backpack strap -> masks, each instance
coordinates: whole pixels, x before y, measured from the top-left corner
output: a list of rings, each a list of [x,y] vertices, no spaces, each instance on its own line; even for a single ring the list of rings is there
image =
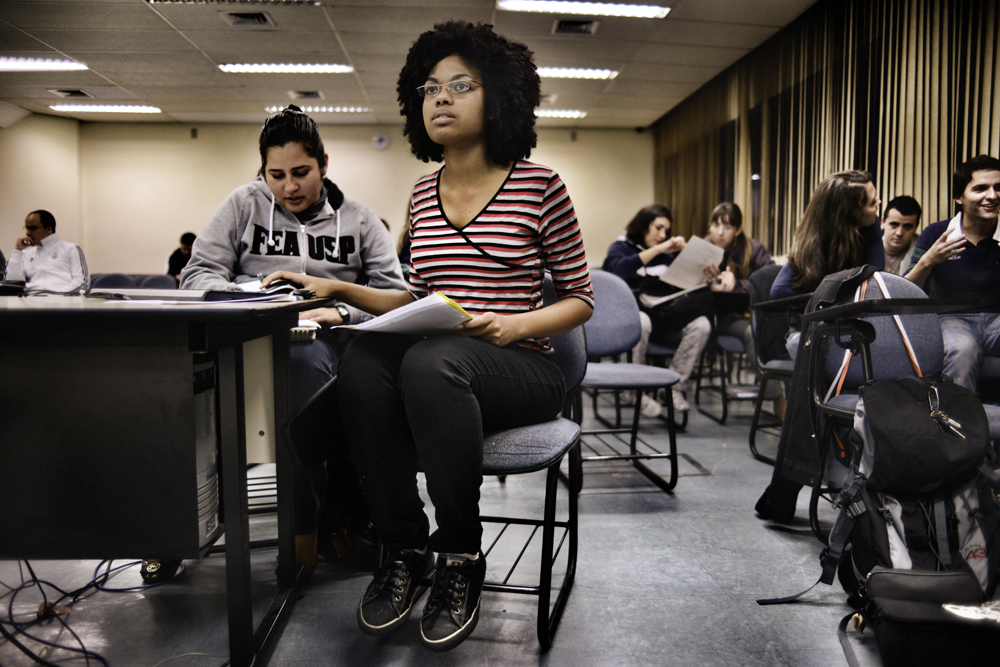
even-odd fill
[[[841,561],[854,526],[858,518],[865,514],[867,510],[863,502],[857,499],[857,495],[866,480],[861,474],[855,473],[849,484],[843,491],[837,502],[841,509],[828,537],[828,547],[821,555],[821,561],[823,569],[820,580],[828,585],[832,584],[836,575],[837,568]]]
[[[943,498],[937,498],[933,503],[934,520],[937,548],[937,557],[941,564],[947,569],[951,565],[951,550],[948,535],[947,510]]]
[[[981,474],[995,486],[1000,486],[1000,470],[999,470],[988,462],[984,462],[978,469]]]
[[[822,570],[820,578],[810,587],[794,595],[778,598],[756,600],[757,604],[763,606],[793,602],[807,593],[820,583],[832,584],[854,525],[858,517],[862,516],[866,511],[864,503],[856,500],[857,494],[865,480],[860,474],[856,474],[849,485],[843,492],[838,503],[840,507],[840,511],[829,536],[829,545],[820,555]],[[846,501],[851,501],[849,505]]]
[[[843,651],[849,667],[859,667],[859,663],[851,645],[846,630],[848,625],[857,612],[852,612],[841,619],[838,628],[838,638],[842,647]]]

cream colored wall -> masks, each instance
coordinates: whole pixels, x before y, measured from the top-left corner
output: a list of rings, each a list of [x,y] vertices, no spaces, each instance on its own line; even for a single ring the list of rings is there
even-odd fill
[[[65,240],[80,244],[82,240],[82,219],[80,201],[79,127],[78,121],[43,115],[31,115],[0,131],[0,248],[9,259],[17,238],[23,234],[24,217],[32,210],[43,209],[50,211],[56,219],[58,236]]]
[[[61,236],[82,245],[92,272],[160,273],[183,232],[199,232],[228,193],[237,186],[253,179],[259,166],[257,126],[210,124],[80,123],[34,115],[0,132],[0,155],[25,154],[37,142],[49,156],[57,145],[65,154],[58,159],[75,165],[72,174],[59,170],[57,187],[31,186],[40,193],[56,189],[73,194],[76,215],[66,214],[66,235],[58,210]],[[599,266],[608,247],[637,208],[653,201],[652,136],[623,130],[541,130],[532,160],[556,169],[565,181],[577,210],[591,263]],[[364,202],[389,223],[395,237],[402,228],[411,187],[418,177],[439,167],[413,159],[400,127],[326,125],[319,127],[330,159],[329,176],[350,197]],[[8,158],[0,161],[12,174],[0,180],[0,193],[15,206],[4,205],[3,248],[12,248],[16,234],[9,217],[20,227],[26,212],[41,205],[26,205],[9,198],[17,189],[14,178],[33,183],[50,169],[50,158],[12,167]],[[390,136],[389,148],[377,151],[370,140],[377,131]],[[8,144],[16,144],[17,153],[8,153]],[[197,139],[191,136],[192,126],[197,128]]]

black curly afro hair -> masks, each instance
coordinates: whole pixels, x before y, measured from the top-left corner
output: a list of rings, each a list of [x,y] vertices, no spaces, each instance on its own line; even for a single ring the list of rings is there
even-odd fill
[[[433,68],[443,59],[452,55],[458,55],[479,72],[485,95],[486,145],[488,155],[498,166],[529,157],[537,141],[534,109],[540,104],[540,78],[528,47],[496,33],[490,24],[474,24],[463,21],[449,21],[435,25],[433,29],[422,34],[412,46],[398,80],[397,91],[401,115],[406,118],[404,133],[409,139],[413,154],[424,162],[443,160],[443,147],[431,140],[425,128],[422,112],[423,99],[415,89],[424,84]]]

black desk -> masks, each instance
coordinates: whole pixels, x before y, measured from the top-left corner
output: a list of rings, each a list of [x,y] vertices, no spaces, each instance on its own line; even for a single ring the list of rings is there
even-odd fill
[[[918,298],[903,298],[871,299],[848,303],[821,309],[802,315],[802,322],[819,321],[831,322],[841,319],[861,317],[868,315],[885,315],[942,314],[972,309],[981,303],[978,298]]]
[[[231,665],[248,667],[276,633],[294,601],[297,577],[292,520],[292,479],[289,455],[279,430],[287,415],[287,364],[290,331],[300,310],[316,306],[317,301],[256,304],[209,303],[170,305],[139,301],[109,301],[79,297],[0,297],[0,482],[0,556],[15,558],[193,558],[205,553],[190,515],[198,509],[194,466],[194,386],[206,380],[206,373],[194,371],[206,362],[216,365],[215,386],[220,461],[218,467],[226,544],[227,596]],[[252,617],[242,342],[272,336],[278,495],[278,592],[255,634]]]

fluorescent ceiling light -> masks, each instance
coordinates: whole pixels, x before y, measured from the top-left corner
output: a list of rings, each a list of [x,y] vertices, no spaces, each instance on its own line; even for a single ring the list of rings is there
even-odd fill
[[[338,64],[229,64],[219,64],[219,69],[225,72],[240,73],[349,73],[354,71],[353,66]]]
[[[642,18],[665,18],[669,12],[671,8],[653,5],[623,4],[617,4],[594,2],[578,2],[547,0],[497,0],[497,8],[501,10],[527,12],[552,13],[585,15],[627,17]]]
[[[6,57],[0,57],[0,71],[12,72],[15,71],[67,71],[86,70],[89,68],[85,64],[73,61],[52,59],[18,58]]]
[[[553,78],[594,79],[615,79],[620,72],[606,69],[570,68],[552,67],[540,67],[536,69],[541,77]]]
[[[161,113],[160,109],[154,106],[132,105],[110,105],[88,104],[58,104],[49,106],[50,109],[57,111],[78,113],[79,112],[131,113]]]
[[[305,113],[370,113],[371,109],[366,107],[344,106],[305,106],[300,108]],[[287,107],[282,106],[270,106],[264,110],[269,113],[278,113]]]
[[[300,6],[312,5],[317,6],[321,5],[321,0],[145,0],[149,4],[272,4]]]
[[[537,109],[536,107],[535,112],[536,117],[545,118],[568,118],[575,119],[584,118],[587,114],[587,112],[582,110],[564,109]]]

